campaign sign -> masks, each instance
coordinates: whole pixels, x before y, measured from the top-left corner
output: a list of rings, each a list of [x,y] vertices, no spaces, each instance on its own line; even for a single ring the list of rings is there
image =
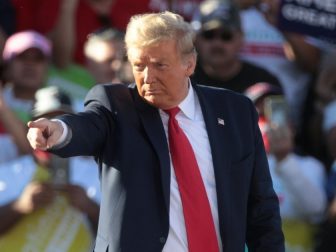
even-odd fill
[[[332,43],[336,45],[336,0],[281,0],[281,6],[279,15],[279,28],[283,30],[301,33],[322,39]]]

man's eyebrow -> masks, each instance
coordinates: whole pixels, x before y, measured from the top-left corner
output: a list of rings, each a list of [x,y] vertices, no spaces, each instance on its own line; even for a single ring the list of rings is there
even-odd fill
[[[152,58],[151,57],[150,62],[156,63],[160,62],[161,63],[167,62],[167,59],[163,58]]]

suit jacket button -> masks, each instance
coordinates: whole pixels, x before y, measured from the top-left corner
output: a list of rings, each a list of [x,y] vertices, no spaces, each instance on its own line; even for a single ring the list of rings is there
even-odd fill
[[[165,243],[166,241],[165,236],[164,238],[163,236],[159,238],[160,243]]]

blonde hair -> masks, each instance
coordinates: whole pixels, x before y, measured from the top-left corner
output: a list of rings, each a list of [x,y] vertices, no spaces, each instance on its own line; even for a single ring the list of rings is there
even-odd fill
[[[194,42],[195,35],[191,26],[180,15],[167,11],[157,13],[151,13],[136,15],[131,18],[126,31],[125,40],[127,53],[133,48],[143,48],[165,40],[175,40],[177,44],[177,47],[181,54],[181,56],[188,54],[195,53]]]

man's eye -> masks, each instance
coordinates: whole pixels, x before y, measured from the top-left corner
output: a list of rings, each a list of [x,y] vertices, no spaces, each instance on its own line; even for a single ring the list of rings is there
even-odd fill
[[[161,69],[165,68],[168,66],[166,64],[162,63],[157,63],[156,66]]]
[[[144,69],[144,65],[140,64],[134,64],[134,66],[133,66],[136,71],[140,71]]]

